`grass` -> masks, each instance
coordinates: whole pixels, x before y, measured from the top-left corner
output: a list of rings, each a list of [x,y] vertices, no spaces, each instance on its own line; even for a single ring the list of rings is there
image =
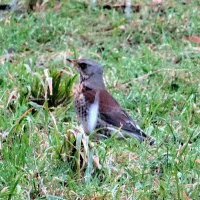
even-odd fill
[[[192,1],[189,5],[175,1],[161,5],[151,6],[143,1],[140,12],[134,12],[131,18],[127,19],[121,9],[104,9],[102,5],[91,9],[87,4],[80,1],[63,1],[63,5],[60,11],[55,11],[53,3],[43,12],[35,12],[19,15],[12,13],[7,13],[4,18],[0,19],[0,121],[0,199],[200,199],[200,160],[199,155],[200,151],[199,126],[200,116],[199,61],[199,41],[188,39],[194,35],[199,36],[200,22],[199,1]],[[134,139],[119,141],[113,138],[97,143],[90,141],[79,131],[72,101],[72,92],[70,87],[76,73],[65,60],[66,57],[77,57],[81,56],[97,60],[104,65],[104,75],[107,87],[112,94],[149,135],[153,136],[156,141],[156,145],[152,147],[147,144],[140,144]],[[63,75],[61,85],[53,85],[54,88],[64,87],[65,82],[69,83],[67,92],[59,95],[66,95],[68,101],[56,101],[57,98],[63,99],[57,94],[56,98],[52,100],[50,105],[47,97],[51,86],[50,79],[61,71]],[[33,100],[39,97],[43,99],[42,103]],[[99,163],[93,158],[99,158]]]

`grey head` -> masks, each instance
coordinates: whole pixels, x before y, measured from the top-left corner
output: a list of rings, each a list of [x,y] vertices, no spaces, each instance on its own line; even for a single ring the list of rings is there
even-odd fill
[[[72,63],[78,72],[79,72],[80,76],[80,81],[83,85],[92,89],[101,88],[105,88],[105,86],[103,80],[103,70],[101,66],[98,62],[89,59],[83,58],[79,58],[81,59],[66,59],[71,63]]]

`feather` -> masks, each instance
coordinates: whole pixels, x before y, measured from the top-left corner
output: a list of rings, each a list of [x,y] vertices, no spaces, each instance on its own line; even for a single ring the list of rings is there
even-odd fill
[[[125,112],[114,98],[104,89],[91,89],[87,87],[83,87],[83,88],[82,92],[86,99],[87,104],[90,104],[90,113],[91,118],[90,123],[91,129],[93,130],[97,121],[97,111],[96,94],[98,94],[99,98],[99,106],[98,104],[99,117],[105,122],[110,125],[125,131],[128,133],[123,135],[125,137],[134,137],[138,139],[140,141],[144,141],[147,136],[140,128],[130,116]]]

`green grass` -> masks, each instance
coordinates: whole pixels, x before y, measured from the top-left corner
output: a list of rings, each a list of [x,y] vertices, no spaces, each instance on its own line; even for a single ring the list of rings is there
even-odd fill
[[[7,13],[5,18],[0,19],[0,142],[0,199],[127,199],[188,199],[200,199],[200,141],[199,137],[200,127],[200,95],[199,82],[200,65],[199,52],[200,44],[196,42],[191,42],[187,38],[192,35],[200,36],[200,5],[198,1],[193,1],[188,5],[175,1],[161,5],[162,12],[155,10],[160,6],[151,7],[143,2],[141,11],[133,14],[131,19],[127,19],[121,9],[113,9],[107,10],[100,6],[92,9],[80,1],[63,1],[63,5],[60,11],[56,12],[52,5],[42,13],[35,12],[21,15]],[[76,73],[65,60],[65,57],[84,57],[94,59],[104,64],[104,75],[107,88],[120,103],[140,125],[148,135],[154,136],[157,144],[153,147],[146,144],[140,144],[134,139],[119,141],[113,138],[97,143],[86,140],[78,130],[78,126],[70,91],[55,97],[60,99],[64,94],[68,98],[64,105],[51,104],[44,98],[42,104],[34,101],[32,97],[36,98],[48,91],[48,82],[44,70],[48,69],[49,77],[53,76],[51,70],[64,73],[62,87],[65,81],[72,81]],[[7,60],[3,58],[12,47],[14,54]],[[98,156],[101,168],[97,167],[93,161],[93,156]],[[67,87],[71,90],[70,82]]]

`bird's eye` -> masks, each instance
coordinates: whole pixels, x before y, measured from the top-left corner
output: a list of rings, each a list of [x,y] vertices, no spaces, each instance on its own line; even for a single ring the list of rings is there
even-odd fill
[[[85,63],[81,63],[80,62],[79,67],[83,70],[87,68],[87,64]]]

